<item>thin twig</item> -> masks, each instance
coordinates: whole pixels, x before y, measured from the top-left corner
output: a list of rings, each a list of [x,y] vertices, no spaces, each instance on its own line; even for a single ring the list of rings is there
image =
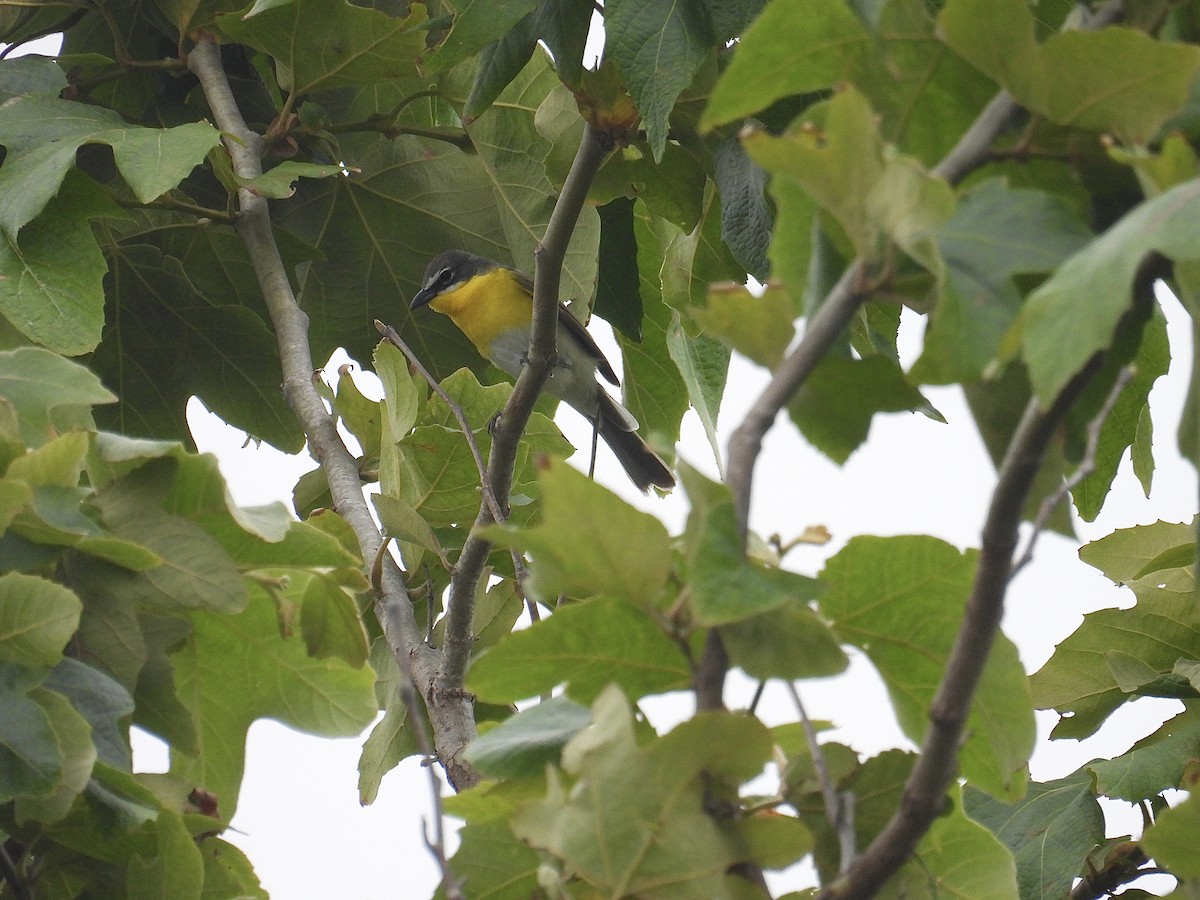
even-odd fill
[[[856,852],[856,839],[852,820],[846,821],[844,796],[839,792],[830,775],[827,763],[815,729],[793,681],[784,681],[798,712],[822,795],[827,821],[839,841],[839,873],[845,873],[853,861]]]
[[[465,438],[478,471],[484,501],[488,506],[496,522],[504,522],[507,518],[497,502],[492,490],[487,468],[475,437],[474,432],[461,407],[423,365],[415,354],[393,327],[377,319],[373,321],[376,328],[389,342],[403,353],[409,362],[426,381],[434,392],[442,399],[455,417]]]
[[[1025,548],[1013,566],[1010,578],[1014,578],[1032,560],[1035,546],[1054,511],[1084,479],[1095,470],[1100,434],[1104,423],[1111,413],[1124,389],[1136,376],[1136,366],[1130,364],[1121,369],[1100,410],[1087,426],[1085,450],[1079,465],[1073,473],[1063,481],[1054,493],[1044,498],[1040,506]]]

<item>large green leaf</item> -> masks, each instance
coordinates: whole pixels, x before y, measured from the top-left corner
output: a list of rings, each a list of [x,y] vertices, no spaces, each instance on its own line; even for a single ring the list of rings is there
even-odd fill
[[[93,405],[113,403],[116,398],[103,385],[98,377],[86,368],[52,352],[38,348],[23,347],[12,350],[0,351],[0,396],[14,411],[19,428],[21,440],[28,446],[37,448],[60,432],[91,423],[90,409]]]
[[[705,61],[715,43],[706,12],[697,2],[678,3],[673,0],[611,0],[605,7],[606,52],[615,60],[624,82],[641,115],[652,153],[657,162],[662,159],[668,136],[670,115],[676,99],[689,85]]]
[[[1200,754],[1200,709],[1194,701],[1186,702],[1184,712],[1168,720],[1152,734],[1139,741],[1124,753],[1107,760],[1094,760],[1088,766],[1095,776],[1097,793],[1134,803],[1152,799],[1165,790],[1179,787],[1188,768]]]
[[[975,574],[976,553],[964,553],[930,536],[855,537],[827,563],[820,579],[827,586],[818,603],[842,640],[860,647],[879,671],[892,699],[900,725],[913,741],[920,743],[928,725],[929,708],[956,636]],[[967,723],[960,758],[960,771],[970,782],[999,798],[1016,799],[1024,792],[1027,761],[1035,739],[1033,712],[1025,675],[1012,642],[999,634],[988,659]]]
[[[760,129],[743,136],[742,141],[750,157],[770,173],[796,182],[835,218],[859,256],[874,260],[884,252],[884,238],[890,238],[930,271],[939,267],[934,240],[936,231],[954,210],[954,197],[945,182],[931,177],[911,159],[884,152],[878,120],[864,95],[853,88],[843,90],[813,112],[813,117],[797,124],[777,138]]]
[[[200,753],[191,758],[175,753],[171,770],[217,795],[223,816],[233,816],[243,770],[246,733],[253,720],[263,717],[275,718],[298,729],[331,736],[354,736],[373,720],[377,709],[373,691],[374,674],[368,666],[355,670],[339,659],[311,659],[299,635],[282,636],[272,600],[263,592],[255,590],[246,609],[235,615],[201,611],[192,615],[193,636],[173,658],[179,696],[196,717],[200,731]]]
[[[529,628],[512,633],[474,661],[467,675],[467,687],[481,699],[495,703],[508,703],[547,692],[565,681],[570,696],[585,703],[595,698],[608,683],[616,683],[633,697],[685,688],[690,682],[691,674],[686,658],[648,612],[618,599],[603,598],[566,606]]]
[[[416,4],[405,19],[397,18],[378,10],[355,5],[339,0],[297,0],[257,12],[254,7],[218,18],[218,27],[224,34],[270,55],[275,61],[279,85],[301,95],[320,90],[361,85],[416,74],[416,63],[425,46],[425,6]]]
[[[855,59],[873,38],[848,3],[837,0],[777,0],[767,6],[741,38],[733,60],[718,83],[701,123],[705,128],[725,123],[759,111],[782,97],[816,91],[837,83],[847,76]]]
[[[1021,354],[1028,368],[1033,389],[1044,406],[1051,403],[1071,377],[1097,352],[1113,344],[1115,327],[1132,303],[1132,285],[1137,271],[1148,255],[1156,251],[1172,259],[1193,259],[1200,255],[1200,205],[1200,180],[1190,180],[1136,207],[1115,225],[1071,257],[1029,297],[1008,341],[1021,340]]]
[[[1064,896],[1083,867],[1084,858],[1104,837],[1104,816],[1091,789],[1091,776],[1082,770],[1064,778],[1048,782],[1031,782],[1023,801],[1006,803],[969,786],[965,790],[963,799],[966,815],[984,825],[1010,849],[1016,861],[1019,895],[1023,898]]]
[[[542,774],[547,763],[558,763],[563,745],[590,722],[590,710],[561,695],[544,701],[517,714],[473,741],[466,751],[466,759],[482,773],[495,778],[503,778]]]
[[[737,843],[703,807],[712,780],[738,782],[756,773],[769,754],[770,740],[766,729],[752,717],[703,713],[646,746],[636,745],[628,702],[612,688],[599,697],[592,710],[593,726],[573,738],[564,749],[563,768],[579,779],[570,793],[553,781],[546,799],[526,806],[517,815],[512,826],[519,837],[563,860],[586,882],[607,895],[726,896],[723,884],[726,868],[743,855]]]
[[[1166,374],[1170,363],[1170,356],[1165,319],[1157,308],[1143,331],[1141,345],[1133,362],[1134,374],[1117,399],[1099,431],[1093,469],[1072,491],[1072,498],[1080,517],[1087,521],[1094,521],[1103,506],[1127,450],[1133,447],[1135,456],[1139,445],[1150,445],[1152,427],[1148,403],[1150,392],[1158,378]],[[1144,473],[1140,476],[1144,493],[1148,498],[1153,464],[1152,456],[1146,463]],[[1091,393],[1107,392],[1112,388],[1099,379],[1090,389]],[[1079,406],[1090,410],[1086,393]],[[1079,423],[1077,427],[1086,429],[1086,423]]]
[[[449,68],[478,53],[487,45],[497,39],[534,8],[539,0],[497,0],[469,2],[459,3],[452,24],[439,46],[422,60],[423,72],[435,74]]]
[[[946,269],[922,354],[910,375],[922,383],[946,383],[977,379],[995,355],[1003,337],[1020,310],[1021,298],[1013,276],[1051,271],[1086,243],[1092,235],[1069,204],[1060,198],[1039,191],[1011,187],[998,177],[975,185],[962,196],[952,216],[939,228],[935,238]]]
[[[1161,693],[1159,679],[1172,675],[1179,660],[1200,660],[1200,617],[1190,575],[1179,569],[1169,571],[1181,577],[1174,579],[1159,571],[1130,582],[1138,603],[1130,609],[1105,609],[1085,615],[1082,625],[1058,645],[1051,659],[1030,679],[1034,702],[1040,708],[1052,708],[1062,714],[1053,737],[1083,738],[1094,732],[1115,709],[1143,693]],[[1183,678],[1177,678],[1179,688],[1187,686]]]
[[[82,607],[78,598],[73,592],[59,584],[39,577],[11,572],[0,576],[0,661],[32,667],[52,668],[61,658],[64,647],[78,626]]]
[[[487,533],[499,543],[530,553],[533,594],[550,603],[559,593],[579,598],[600,594],[647,606],[656,600],[666,583],[672,561],[670,536],[660,520],[638,510],[563,462],[545,467],[540,479],[544,497],[542,519],[537,525],[520,529],[492,528]]]
[[[1054,34],[1040,44],[1036,41],[1034,12],[1024,0],[950,0],[939,15],[938,24],[943,38],[957,53],[1008,89],[1020,104],[1058,124],[1098,131],[1109,131],[1129,142],[1144,143],[1154,136],[1160,125],[1184,106],[1193,76],[1200,70],[1200,48],[1180,43],[1157,40],[1133,28],[1111,27],[1092,32],[1070,31]],[[1113,71],[1113,59],[1122,61],[1119,75]]]
[[[1194,851],[1194,838],[1200,825],[1200,804],[1196,797],[1194,784],[1190,783],[1185,786],[1192,791],[1191,795],[1178,805],[1160,813],[1154,825],[1146,830],[1143,841],[1145,851],[1153,856],[1156,862],[1165,867],[1178,878],[1200,878],[1200,861]]]
[[[17,329],[32,341],[64,355],[76,355],[93,350],[99,341],[104,321],[104,295],[102,285],[108,267],[93,235],[89,218],[116,210],[94,183],[81,175],[68,173],[57,196],[50,198],[42,213],[16,235],[5,233],[0,243],[0,271],[6,276],[0,280],[0,313]]]
[[[801,388],[788,403],[789,416],[812,445],[838,464],[844,464],[853,452],[866,441],[872,420],[876,413],[914,411],[928,406],[920,392],[909,383],[897,362],[885,356],[875,356],[864,359],[830,356],[820,362]]]
[[[188,399],[195,394],[227,422],[284,450],[297,450],[303,444],[297,422],[282,398],[278,344],[261,318],[241,305],[215,306],[196,291],[180,262],[147,245],[122,246],[112,268],[112,281],[117,311],[107,321],[103,341],[93,360],[93,367],[116,388],[121,404],[101,415],[102,424],[119,431],[145,436],[191,441],[184,413]],[[168,336],[169,352],[164,352],[164,336]]]
[[[112,148],[114,161],[123,178],[141,202],[150,202],[180,183],[219,141],[219,133],[210,124],[195,122],[164,129],[132,126],[110,109],[46,97],[28,96],[11,101],[0,110],[0,142],[9,150],[0,174],[0,226],[11,239],[44,209],[75,164],[76,151],[85,144],[106,144]]]

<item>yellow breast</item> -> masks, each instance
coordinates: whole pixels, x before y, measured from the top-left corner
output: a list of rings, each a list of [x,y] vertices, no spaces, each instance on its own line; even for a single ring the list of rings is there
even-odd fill
[[[516,279],[515,274],[508,269],[499,268],[473,278],[455,290],[443,293],[429,304],[432,309],[448,316],[475,346],[482,356],[491,360],[490,345],[497,336],[515,328],[528,329],[532,320],[532,298]]]

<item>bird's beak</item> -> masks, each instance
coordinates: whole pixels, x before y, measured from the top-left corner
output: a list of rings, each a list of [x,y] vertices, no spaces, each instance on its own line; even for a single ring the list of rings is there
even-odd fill
[[[415,310],[424,306],[431,302],[437,293],[424,288],[415,295],[410,304],[410,309]]]

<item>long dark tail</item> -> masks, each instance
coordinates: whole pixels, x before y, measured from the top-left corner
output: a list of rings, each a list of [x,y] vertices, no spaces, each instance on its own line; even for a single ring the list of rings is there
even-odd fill
[[[641,491],[646,492],[652,484],[666,491],[674,488],[676,481],[670,470],[663,461],[634,430],[629,430],[630,417],[606,392],[598,391],[600,396],[598,425],[600,437],[604,439],[630,478]]]

